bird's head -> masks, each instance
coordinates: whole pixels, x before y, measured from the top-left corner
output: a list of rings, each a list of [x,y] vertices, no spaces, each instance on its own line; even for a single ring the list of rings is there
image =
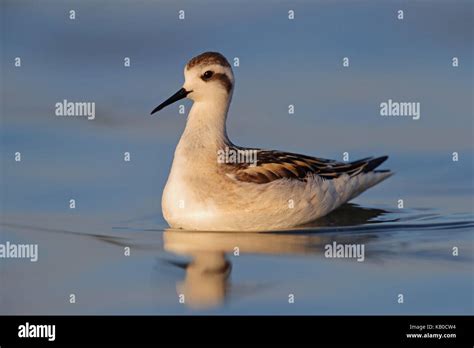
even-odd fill
[[[231,66],[227,60],[222,54],[215,52],[205,52],[191,59],[186,65],[184,70],[185,82],[181,89],[153,110],[152,114],[177,101],[186,97],[196,101],[211,100],[214,98],[221,98],[228,99],[232,94],[234,83],[234,78]]]

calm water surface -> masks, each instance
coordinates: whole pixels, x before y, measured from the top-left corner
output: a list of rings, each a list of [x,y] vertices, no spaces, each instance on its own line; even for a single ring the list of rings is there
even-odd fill
[[[473,214],[442,214],[434,209],[380,209],[348,204],[313,225],[294,230],[264,233],[188,232],[168,229],[151,217],[107,226],[102,221],[75,216],[35,217],[30,223],[21,218],[6,220],[2,225],[2,241],[21,243],[39,243],[39,260],[35,264],[25,260],[6,260],[1,263],[1,295],[0,309],[2,314],[197,314],[201,313],[246,314],[473,314]],[[324,246],[333,242],[365,245],[365,258],[362,263],[352,259],[331,259],[324,256]],[[68,304],[70,293],[76,294],[76,304]],[[404,304],[397,304],[397,294],[404,294]],[[453,256],[452,247],[459,247],[459,256]],[[288,295],[294,294],[295,303],[288,303]],[[130,247],[130,256],[124,256],[124,247]],[[184,295],[185,303],[179,303],[180,295]]]
[[[38,243],[39,262],[9,259],[0,261],[0,314],[174,314],[178,313],[263,314],[473,314],[474,279],[473,274],[473,156],[471,151],[459,151],[459,161],[453,163],[450,151],[417,152],[397,150],[358,150],[353,156],[389,154],[390,158],[382,167],[394,170],[394,176],[366,192],[354,201],[313,224],[297,230],[262,233],[220,233],[169,231],[161,213],[161,193],[165,184],[175,145],[174,141],[161,142],[159,137],[144,137],[111,127],[101,128],[71,120],[61,124],[52,119],[50,129],[43,124],[6,121],[2,141],[1,215],[0,240],[15,243]],[[332,242],[365,245],[365,258],[363,262],[352,259],[325,258],[324,247]],[[327,157],[338,157],[329,149],[300,146],[299,152]],[[14,162],[15,151],[22,152],[22,162]],[[122,155],[126,151],[131,152],[131,162],[125,162]],[[76,199],[76,209],[68,209],[71,198]],[[76,304],[68,303],[70,293],[76,295]],[[397,303],[399,293],[404,296],[404,304]],[[126,247],[130,247],[130,256],[123,255]],[[288,303],[290,293],[294,295],[294,303]],[[403,199],[403,209],[398,209],[399,199]],[[453,256],[453,248],[458,248],[458,256]],[[178,302],[182,293],[186,303]],[[175,142],[181,132],[177,128]]]
[[[364,8],[352,2],[217,1],[96,1],[92,2],[4,1],[0,4],[3,23],[0,128],[0,242],[38,243],[39,261],[0,259],[0,314],[474,314],[473,237],[474,222],[473,117],[472,3],[468,2],[390,2],[368,1]],[[178,103],[162,111],[158,118],[149,116],[151,110],[183,85],[183,66],[193,55],[216,49],[231,59],[240,57],[240,66],[234,69],[236,85],[228,121],[229,137],[238,145],[276,149],[341,160],[343,152],[350,152],[350,160],[370,156],[390,155],[383,168],[394,170],[395,175],[319,222],[297,230],[263,233],[197,233],[168,230],[161,214],[161,197],[176,144],[186,121],[178,112]],[[389,99],[421,102],[421,119],[380,117],[379,104]],[[56,117],[54,105],[62,100],[96,102],[96,119]],[[365,260],[325,258],[324,247],[332,242],[365,245]],[[72,6],[79,14],[74,23],[65,17]],[[394,16],[399,8],[406,9],[406,19],[402,23]],[[296,21],[288,22],[287,13],[296,5]],[[177,20],[176,13],[186,7],[186,21]],[[341,58],[350,57],[350,68],[341,67]],[[295,115],[288,115],[288,104],[296,104]],[[459,56],[460,67],[452,68],[451,59]],[[123,57],[131,57],[132,66],[124,68]],[[23,59],[21,69],[13,65],[15,57]],[[15,152],[21,152],[22,162],[14,162]],[[76,199],[76,209],[69,209],[69,199]],[[76,304],[69,304],[69,294],[76,294]],[[124,162],[124,152],[131,153],[131,162]],[[452,161],[452,152],[459,153],[459,162]],[[397,303],[399,293],[403,295],[404,304]],[[398,209],[398,200],[403,199],[404,209]],[[187,113],[192,103],[183,101]],[[128,246],[131,256],[123,255]]]

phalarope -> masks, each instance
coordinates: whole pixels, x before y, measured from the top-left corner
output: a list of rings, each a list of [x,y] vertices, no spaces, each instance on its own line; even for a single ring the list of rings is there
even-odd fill
[[[315,220],[325,215],[392,175],[389,170],[375,170],[388,156],[366,158],[348,163],[279,151],[238,147],[229,140],[226,130],[226,120],[234,86],[234,76],[231,66],[222,54],[214,52],[206,52],[191,59],[184,68],[185,83],[180,90],[153,110],[152,114],[185,97],[192,99],[194,103],[189,113],[185,129],[176,148],[173,163],[162,197],[162,209],[164,217],[171,227],[189,230],[254,231],[292,228]],[[256,161],[235,161],[235,156],[225,161],[218,161],[222,151],[237,153],[256,153]]]

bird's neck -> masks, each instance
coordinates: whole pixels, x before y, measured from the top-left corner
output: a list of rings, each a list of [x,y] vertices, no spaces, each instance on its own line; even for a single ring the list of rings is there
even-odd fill
[[[231,98],[222,96],[208,100],[202,100],[194,102],[189,114],[185,128],[177,148],[176,153],[182,156],[191,156],[199,157],[204,156],[208,158],[214,156],[214,161],[218,151],[223,149],[230,144],[227,134],[226,127],[226,120]]]

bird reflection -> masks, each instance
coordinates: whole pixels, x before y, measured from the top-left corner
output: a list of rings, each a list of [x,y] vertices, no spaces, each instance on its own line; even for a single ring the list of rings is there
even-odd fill
[[[231,264],[226,258],[225,253],[217,251],[201,252],[197,251],[192,253],[193,260],[186,268],[186,272],[185,279],[177,284],[177,293],[185,295],[185,301],[189,306],[197,309],[210,308],[220,305],[226,297],[228,289],[227,283],[231,270]]]
[[[377,236],[371,234],[357,235],[347,233],[327,235],[316,231],[294,230],[268,233],[202,232],[195,232],[169,229],[164,232],[163,239],[164,249],[169,252],[180,255],[189,257],[193,260],[189,264],[179,265],[184,268],[186,273],[184,279],[178,282],[176,286],[178,295],[184,295],[185,303],[188,307],[196,309],[208,309],[222,305],[228,294],[231,286],[230,277],[232,266],[228,258],[245,254],[271,254],[314,255],[323,254],[325,245],[334,241],[338,243],[368,243]],[[328,216],[323,220],[304,226],[305,228],[330,226],[337,222],[342,225],[354,225],[365,224],[384,213],[384,210],[363,208],[353,205],[347,205]]]

